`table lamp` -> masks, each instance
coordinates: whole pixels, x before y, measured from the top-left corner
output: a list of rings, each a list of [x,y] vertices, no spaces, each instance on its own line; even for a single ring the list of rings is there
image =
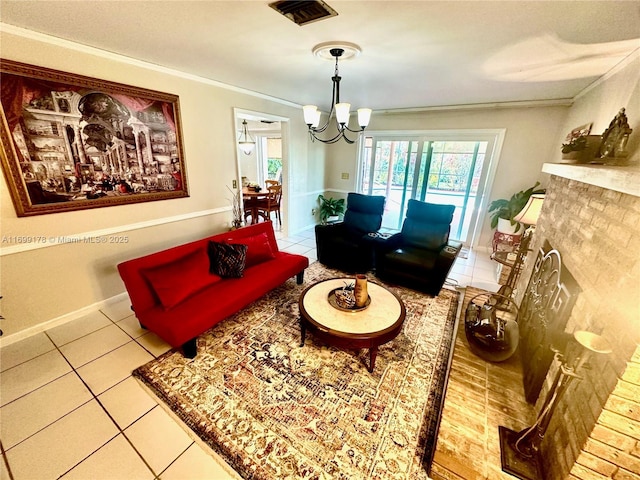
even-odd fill
[[[502,295],[509,297],[513,295],[515,285],[520,274],[529,246],[533,234],[535,230],[535,226],[539,218],[544,200],[545,194],[532,194],[523,208],[513,219],[527,226],[517,251],[515,260],[505,285],[501,286],[499,292]]]

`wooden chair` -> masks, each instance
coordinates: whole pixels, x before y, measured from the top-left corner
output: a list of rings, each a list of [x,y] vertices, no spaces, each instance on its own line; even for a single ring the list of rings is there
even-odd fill
[[[256,219],[255,209],[257,201],[255,198],[247,197],[243,198],[244,208],[244,214],[245,224],[248,224],[247,219],[251,216],[251,224],[257,223],[257,217]]]
[[[281,227],[281,217],[280,208],[282,193],[282,185],[274,185],[267,188],[269,192],[268,196],[264,199],[259,200],[256,209],[257,215],[263,217],[267,221],[271,219],[271,212],[276,212],[276,217]]]
[[[265,185],[267,188],[271,186],[275,186],[280,185],[280,182],[277,180],[265,180]]]

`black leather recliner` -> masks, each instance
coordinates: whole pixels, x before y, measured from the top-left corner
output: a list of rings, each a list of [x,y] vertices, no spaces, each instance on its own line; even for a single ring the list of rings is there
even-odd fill
[[[455,209],[455,205],[446,205],[432,204],[412,199],[408,201],[407,212],[401,232],[394,235],[376,249],[376,274],[379,278],[435,296],[439,293],[462,246],[459,242],[449,241],[450,226]]]
[[[343,222],[326,225],[316,225],[315,229],[318,261],[327,266],[348,272],[363,273],[371,269],[373,265],[373,244],[365,240],[367,234],[377,232],[381,227],[385,201],[385,196],[372,196],[355,193],[349,193],[347,199],[347,206]]]

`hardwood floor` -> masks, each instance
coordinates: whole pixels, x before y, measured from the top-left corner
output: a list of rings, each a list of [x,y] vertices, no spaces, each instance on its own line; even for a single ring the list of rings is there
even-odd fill
[[[469,349],[464,333],[464,313],[468,300],[482,291],[474,288],[467,288],[462,305],[454,353],[434,458],[430,475],[433,480],[513,479],[514,477],[501,471],[501,467],[498,426],[502,425],[517,431],[535,422],[535,411],[524,399],[520,361],[517,353],[507,361],[499,363],[490,363],[473,354]]]

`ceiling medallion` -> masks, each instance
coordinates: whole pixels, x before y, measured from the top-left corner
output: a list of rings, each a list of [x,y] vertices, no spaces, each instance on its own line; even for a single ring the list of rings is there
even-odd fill
[[[320,58],[333,61],[334,57],[331,53],[331,49],[341,49],[343,52],[339,59],[346,60],[359,56],[361,52],[361,50],[359,46],[355,44],[347,42],[325,42],[315,46],[312,50],[314,55]]]

